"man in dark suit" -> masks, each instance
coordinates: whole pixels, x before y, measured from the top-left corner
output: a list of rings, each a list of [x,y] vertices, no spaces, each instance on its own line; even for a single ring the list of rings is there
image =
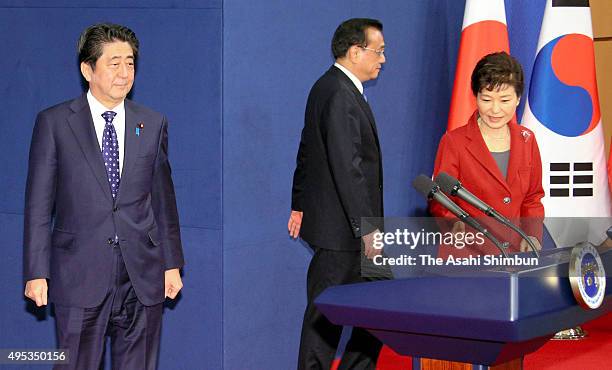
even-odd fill
[[[126,99],[133,83],[139,43],[134,33],[123,25],[97,24],[86,29],[81,35],[78,46],[81,73],[90,86],[86,94],[38,113],[31,143],[25,207],[24,260],[25,295],[41,306],[47,304],[47,283],[49,288],[49,301],[54,302],[59,348],[69,350],[70,363],[65,367],[73,369],[97,369],[102,360],[105,335],[111,336],[113,369],[156,369],[164,297],[174,299],[182,286],[179,269],[184,265],[175,196],[167,154],[167,121],[164,116]]]
[[[289,234],[296,239],[299,235],[315,251],[307,275],[307,307],[304,315],[298,364],[298,369],[329,369],[337,349],[342,327],[330,323],[315,307],[313,301],[326,288],[335,285],[364,281],[360,270],[362,239],[365,257],[372,258],[381,252],[373,247],[371,227],[364,230],[361,224],[361,217],[383,217],[382,162],[375,120],[363,92],[363,82],[377,78],[385,58],[382,25],[379,21],[370,19],[350,19],[340,25],[333,36],[332,49],[336,62],[314,85],[309,95],[293,183],[292,209],[288,224]],[[373,369],[382,343],[361,328],[354,328],[341,361],[340,369]]]

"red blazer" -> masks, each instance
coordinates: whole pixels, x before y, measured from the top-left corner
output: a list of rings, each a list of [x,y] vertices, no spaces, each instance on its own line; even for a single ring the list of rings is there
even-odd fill
[[[544,192],[542,185],[542,171],[541,158],[535,136],[532,131],[517,124],[514,118],[509,123],[511,144],[507,178],[503,176],[487,147],[477,124],[478,113],[475,112],[466,125],[446,133],[440,141],[434,167],[434,177],[442,171],[456,178],[471,192],[505,216],[511,219],[529,234],[541,240],[541,221],[544,216],[544,208],[541,202]],[[458,198],[451,198],[472,216],[480,220],[488,217],[480,211]],[[430,212],[436,217],[455,217],[436,202],[430,202]]]

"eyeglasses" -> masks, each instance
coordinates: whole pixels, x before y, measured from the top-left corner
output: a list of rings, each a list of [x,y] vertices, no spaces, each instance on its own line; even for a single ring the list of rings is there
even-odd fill
[[[367,50],[376,53],[379,57],[384,56],[385,52],[385,50],[383,49],[378,50],[362,46],[358,46],[361,48],[365,50]]]

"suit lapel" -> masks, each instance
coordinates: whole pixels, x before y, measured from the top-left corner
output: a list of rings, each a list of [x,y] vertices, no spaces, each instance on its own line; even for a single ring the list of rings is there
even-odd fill
[[[132,172],[133,167],[140,150],[140,137],[136,135],[136,127],[138,123],[138,116],[131,101],[125,99],[125,119],[124,142],[124,153],[123,166],[121,176],[121,181],[116,199],[119,200],[122,193],[123,186],[121,185],[126,183],[125,179],[129,177]]]
[[[371,126],[374,132],[376,137],[378,136],[377,129],[375,121],[373,114],[369,105],[365,100],[362,94],[360,94],[357,90],[357,92],[359,96],[356,97],[361,107],[365,112],[368,117]]]
[[[74,113],[68,117],[68,122],[86,159],[90,166],[103,192],[110,202],[112,197],[105,167],[98,140],[96,134],[88,103],[85,94],[80,98],[74,100],[70,107]]]
[[[378,136],[377,128],[376,126],[374,117],[370,107],[361,94],[355,98],[358,100],[358,101],[361,107],[366,113],[368,117],[370,125],[373,131],[373,135],[377,146],[380,152],[380,146]]]
[[[337,76],[343,84],[349,88],[353,93],[360,107],[364,112],[367,117],[373,132],[377,146],[380,148],[375,120],[373,114],[369,105],[365,100],[363,96],[359,91],[355,85],[347,75],[337,67],[332,66],[330,71]]]
[[[511,141],[511,145],[509,162],[508,167],[507,184],[512,185],[517,178],[518,172],[519,167],[522,162],[522,144],[525,140],[522,135],[520,126],[513,120],[509,124],[510,129]]]
[[[471,153],[474,159],[498,182],[509,192],[510,189],[497,164],[488,149],[476,122],[476,114],[471,117],[468,123],[467,133],[466,136],[470,142],[467,146],[467,150]]]

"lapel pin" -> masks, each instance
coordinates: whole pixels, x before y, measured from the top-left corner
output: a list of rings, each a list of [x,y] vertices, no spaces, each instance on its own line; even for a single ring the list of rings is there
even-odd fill
[[[140,136],[140,131],[144,129],[144,124],[145,123],[141,122],[137,124],[136,129],[135,131],[137,136]]]
[[[523,137],[525,142],[527,142],[528,141],[531,134],[531,133],[525,130],[521,130],[523,131],[521,133]]]

